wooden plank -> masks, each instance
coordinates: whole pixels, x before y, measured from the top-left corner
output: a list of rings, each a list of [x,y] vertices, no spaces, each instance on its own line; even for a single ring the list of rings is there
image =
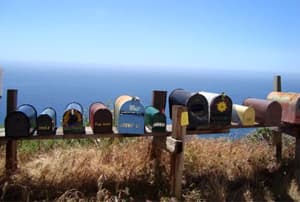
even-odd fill
[[[177,200],[181,201],[182,183],[182,178],[184,162],[184,140],[186,133],[186,126],[189,122],[184,121],[183,116],[185,112],[187,112],[186,108],[182,106],[174,105],[172,107],[173,127],[172,138],[173,138],[179,141],[182,141],[182,151],[177,153],[172,153],[171,156],[171,171],[170,175],[171,187],[170,186],[171,195],[175,196]],[[183,122],[185,122],[184,126]]]
[[[295,164],[295,173],[297,184],[300,184],[300,134],[299,132],[299,136],[296,137],[296,141],[295,156],[295,160],[294,158]]]
[[[170,136],[172,132],[156,133],[134,134],[117,134],[113,133],[101,134],[93,134],[92,130],[89,126],[84,129],[86,130],[86,134],[63,134],[62,129],[62,127],[61,127],[57,129],[56,135],[37,135],[36,132],[33,136],[25,137],[5,137],[5,135],[4,131],[0,131],[0,141],[17,140],[33,140],[52,139],[74,139],[93,138],[114,138],[133,137],[147,137],[152,136],[163,137]]]
[[[276,159],[278,163],[281,162],[282,158],[282,133],[278,132],[274,133],[273,134],[272,139],[273,137],[273,142],[276,148]],[[281,76],[278,75],[274,77],[274,91],[281,92],[282,88],[281,87]]]
[[[273,145],[275,145],[276,149],[276,160],[278,163],[281,162],[282,158],[282,133],[277,131],[272,130],[272,133]]]
[[[165,168],[161,165],[162,153],[161,149],[165,148],[164,142],[165,144],[165,137],[153,136],[152,142],[151,153],[151,158],[153,162],[154,176],[154,180],[157,185],[161,180],[162,174],[162,170],[160,169]],[[161,112],[164,113],[165,111],[166,97],[167,93],[166,91],[162,91],[154,90],[152,93],[152,106],[156,108]],[[171,128],[167,126],[167,132]]]
[[[5,166],[6,170],[6,175],[9,176],[16,170],[18,166],[17,165],[17,141],[15,140],[8,140],[6,144],[6,162]],[[8,89],[7,92],[7,110],[6,112],[7,114],[17,109],[17,90],[15,89]]]

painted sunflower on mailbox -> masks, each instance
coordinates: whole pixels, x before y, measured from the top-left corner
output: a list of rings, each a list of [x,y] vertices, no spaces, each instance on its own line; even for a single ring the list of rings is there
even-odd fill
[[[223,92],[221,98],[217,103],[216,101],[216,108],[219,112],[223,113],[224,112],[228,109],[228,100],[227,100],[225,95]]]

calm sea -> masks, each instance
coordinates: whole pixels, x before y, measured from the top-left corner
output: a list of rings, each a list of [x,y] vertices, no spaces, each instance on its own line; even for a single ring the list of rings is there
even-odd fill
[[[0,121],[3,126],[6,110],[6,89],[18,89],[18,104],[31,104],[40,112],[46,107],[50,106],[56,109],[59,121],[61,119],[65,106],[70,102],[75,101],[81,103],[84,108],[86,117],[87,117],[89,105],[97,100],[105,103],[112,109],[114,101],[118,96],[125,94],[138,96],[144,105],[151,105],[152,90],[166,90],[169,94],[173,89],[182,88],[193,92],[200,91],[207,91],[220,93],[224,92],[231,97],[234,103],[240,104],[246,97],[266,98],[267,94],[273,89],[273,80],[274,74],[270,73],[248,72],[243,71],[205,70],[181,71],[169,69],[163,71],[158,68],[145,68],[136,69],[128,67],[91,66],[79,65],[75,66],[54,64],[50,65],[10,64],[10,63],[2,65],[4,73],[3,76],[3,96],[0,102]],[[282,75],[282,85],[283,91],[300,92],[299,75],[286,73]],[[237,137],[249,132],[249,130],[231,130],[230,136]],[[168,103],[167,105],[167,115],[168,113]]]

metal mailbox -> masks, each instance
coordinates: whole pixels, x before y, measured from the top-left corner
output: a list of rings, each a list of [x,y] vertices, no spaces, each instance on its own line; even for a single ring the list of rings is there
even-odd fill
[[[91,104],[89,108],[89,119],[90,125],[93,130],[94,133],[112,133],[112,114],[110,110],[101,102],[97,102],[92,104]]]
[[[271,92],[267,97],[268,100],[276,101],[280,103],[282,108],[282,122],[284,122],[294,124],[300,124],[300,95],[299,93],[285,92]]]
[[[255,112],[255,122],[262,124],[265,126],[275,126],[279,125],[281,121],[282,111],[281,105],[276,101],[267,100],[254,98],[248,98],[244,100],[243,105],[250,106],[254,108]]]
[[[214,93],[208,92],[200,92],[198,93],[202,95],[207,99],[209,107],[209,114],[210,126],[215,127],[224,127],[229,126],[231,125],[232,107],[232,102],[231,98],[223,93],[221,94]]]
[[[149,106],[145,108],[145,126],[154,132],[165,132],[166,130],[166,118],[165,114],[161,112],[157,109],[151,106]]]
[[[76,102],[72,102],[67,105],[63,115],[63,133],[66,134],[80,134],[85,133],[85,128],[83,124],[83,110],[82,106],[78,103]]]
[[[47,107],[40,113],[37,119],[37,134],[40,135],[55,135],[55,134],[57,127],[57,119],[56,112],[53,108],[49,107]]]
[[[5,136],[10,137],[25,137],[33,135],[36,129],[37,123],[37,114],[36,110],[33,106],[28,104],[24,104],[19,106],[16,111],[11,112],[6,116],[5,121]]]
[[[236,123],[240,124],[244,126],[250,126],[255,124],[255,109],[254,111],[253,107],[240,105],[234,104],[233,103],[232,110],[232,121]]]
[[[196,129],[207,128],[209,125],[208,100],[203,95],[196,93],[192,93],[188,91],[181,89],[174,89],[169,96],[169,107],[170,117],[172,120],[172,106],[175,105],[181,105],[187,107],[189,122],[189,126],[188,124],[187,129],[192,130]]]
[[[145,125],[144,120],[144,107],[141,103],[139,99],[139,98],[126,95],[122,95],[117,98],[114,105],[114,123],[118,130],[118,133],[123,134],[144,134],[144,129]]]

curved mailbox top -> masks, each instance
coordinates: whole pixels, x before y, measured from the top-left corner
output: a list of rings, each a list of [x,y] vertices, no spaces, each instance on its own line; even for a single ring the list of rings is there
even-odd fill
[[[282,115],[282,109],[280,103],[276,101],[267,100],[263,99],[252,98],[248,98],[243,101],[243,105],[250,106],[254,108],[255,112],[255,118],[257,123],[260,123],[265,125],[266,126],[276,126],[280,124]]]
[[[41,115],[50,115],[52,117],[56,117],[56,112],[52,107],[48,107],[44,109],[40,114]]]
[[[285,92],[271,92],[267,97],[268,100],[276,101],[280,103],[282,108],[282,121],[284,122],[296,124],[300,124],[300,95],[299,93]]]
[[[204,115],[208,114],[208,103],[206,98],[202,95],[197,93],[193,93],[185,90],[183,89],[174,89],[169,96],[169,113],[171,120],[172,118],[172,106],[175,105],[182,105],[187,107],[189,112],[194,115],[197,116],[206,116]]]
[[[89,108],[90,115],[93,114],[94,114],[99,110],[104,109],[102,110],[106,109],[108,110],[107,106],[105,104],[101,102],[94,102],[96,103],[92,103]]]
[[[115,111],[117,114],[122,113],[142,114],[144,113],[144,108],[142,104],[141,105],[140,100],[138,97],[134,97],[126,95],[124,95],[117,98],[115,104]]]
[[[267,108],[274,103],[280,104],[277,102],[275,102],[271,100],[260,99],[256,98],[248,98],[243,101],[243,105],[250,106],[252,106],[255,110],[256,111],[266,111]]]
[[[189,99],[194,93],[192,93],[183,89],[179,88],[174,90],[170,93],[169,97],[169,101],[172,105],[174,101],[175,103],[173,104],[179,104],[187,106],[186,105]]]
[[[48,116],[52,119],[53,119],[53,120],[56,126],[56,112],[53,108],[49,107],[48,107],[46,108],[41,112],[39,116],[43,115],[47,115]]]
[[[65,112],[66,111],[73,109],[74,109],[80,112],[81,113],[83,113],[83,107],[81,106],[82,105],[76,102],[72,102],[70,103],[66,106]]]
[[[213,108],[217,110],[217,111],[223,113],[221,112],[231,111],[232,109],[232,102],[231,98],[223,93],[222,94],[207,92],[202,91],[198,93],[206,97],[207,100],[209,105],[211,106],[211,110]]]
[[[33,117],[31,116],[37,117],[37,112],[36,110],[32,105],[28,104],[25,104],[18,106],[17,111],[25,113],[28,117]]]
[[[158,113],[160,113],[160,111],[154,107],[152,106],[146,106],[145,109],[145,114],[148,114],[152,116]]]

